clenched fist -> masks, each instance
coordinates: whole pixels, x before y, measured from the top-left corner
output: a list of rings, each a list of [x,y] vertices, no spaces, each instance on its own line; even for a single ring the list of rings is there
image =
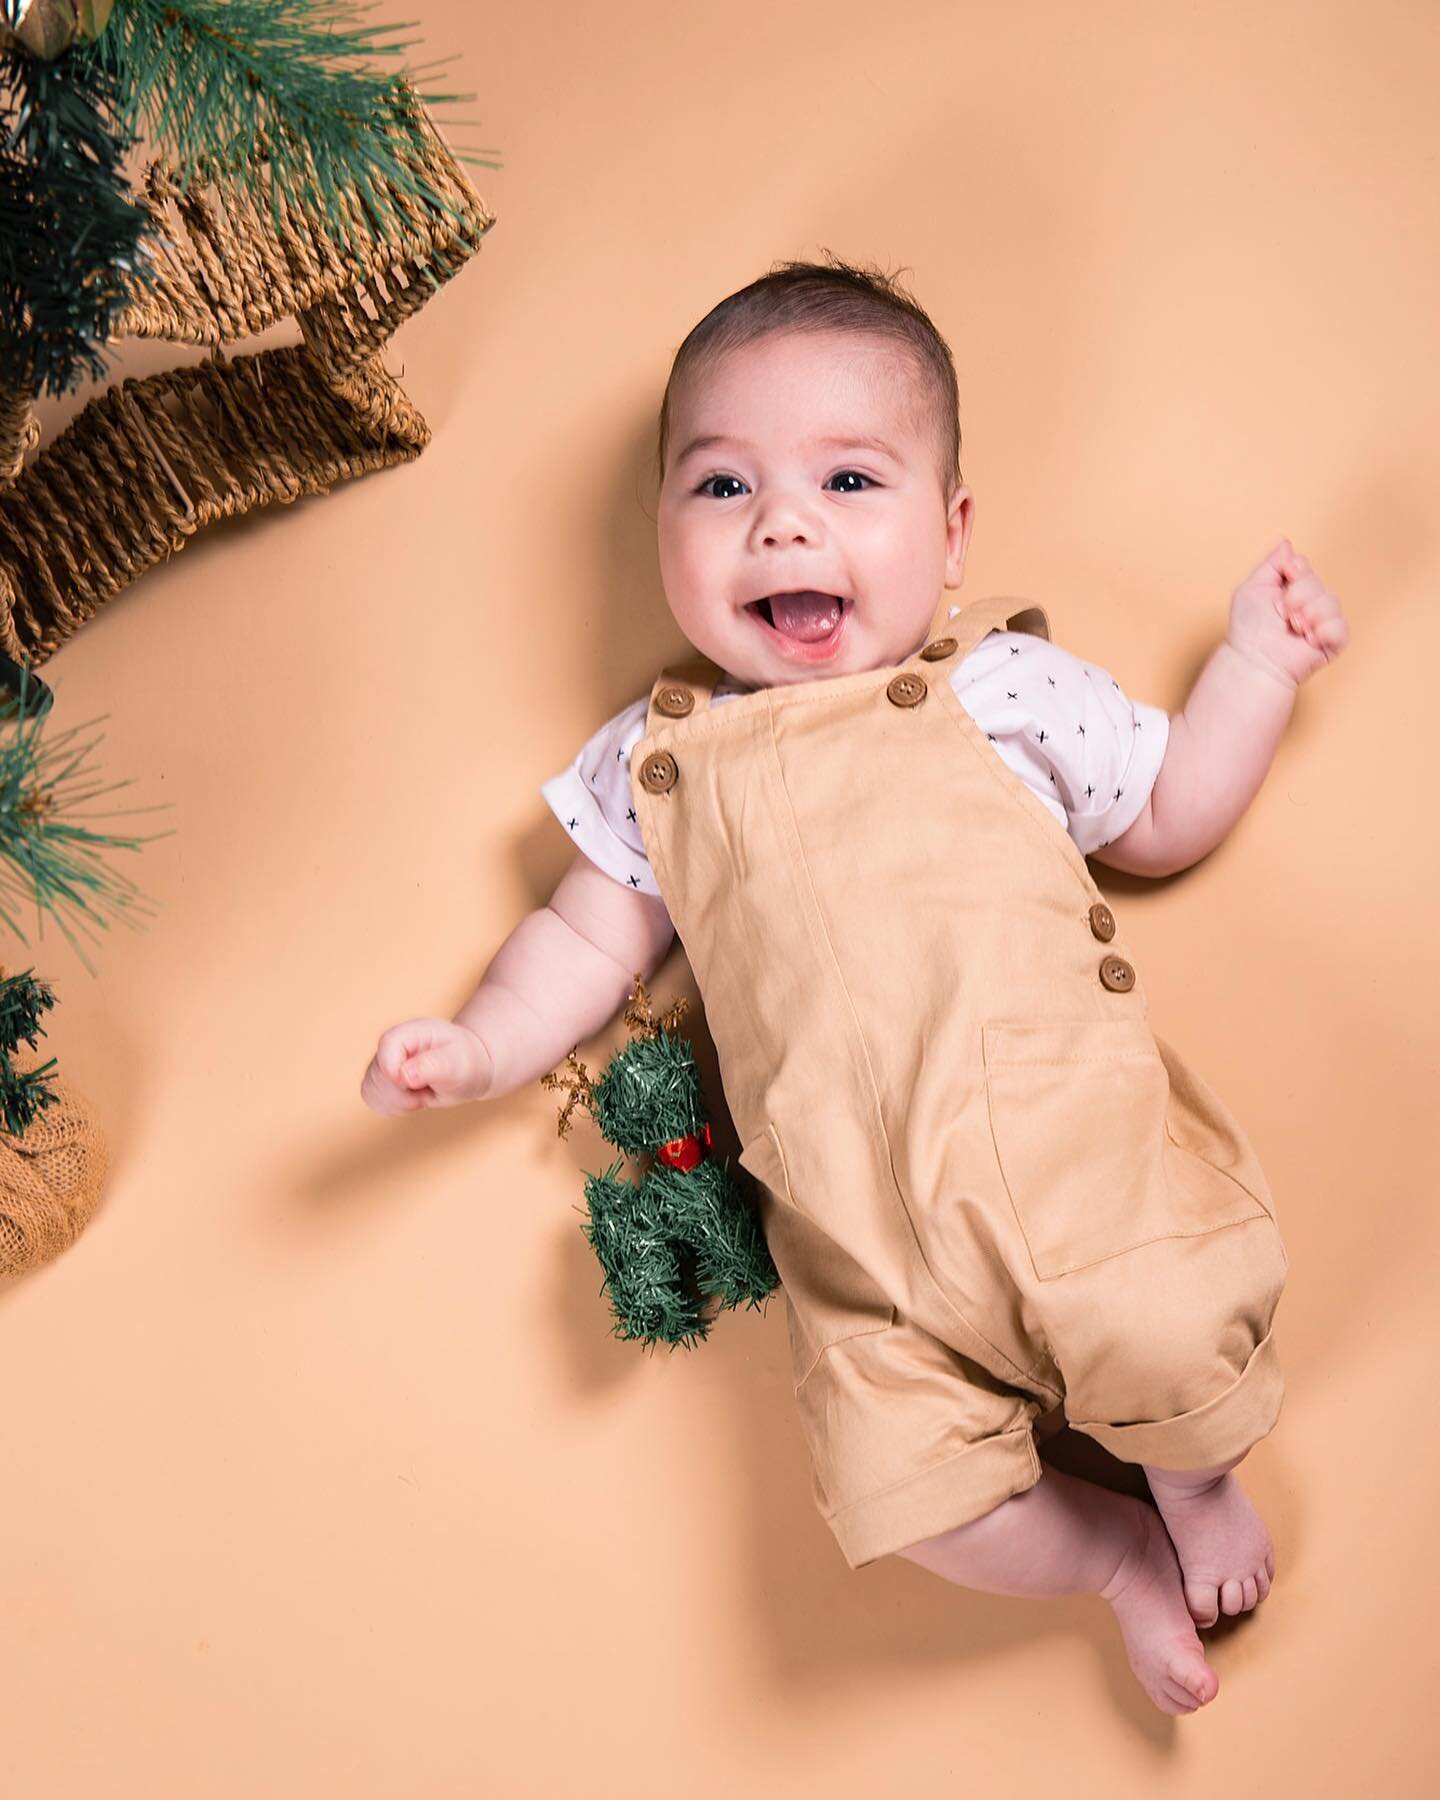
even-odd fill
[[[449,1020],[425,1017],[404,1022],[384,1031],[359,1089],[364,1102],[380,1115],[390,1116],[430,1107],[454,1105],[484,1097],[493,1077],[493,1060],[478,1034]]]
[[[1244,579],[1232,597],[1228,637],[1234,648],[1297,686],[1334,659],[1349,642],[1350,632],[1339,602],[1302,554],[1296,552],[1287,537]]]

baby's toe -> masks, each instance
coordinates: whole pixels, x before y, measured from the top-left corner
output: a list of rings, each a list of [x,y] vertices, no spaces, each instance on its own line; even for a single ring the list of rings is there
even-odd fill
[[[1195,1624],[1201,1627],[1214,1625],[1218,1617],[1218,1599],[1216,1585],[1188,1580],[1184,1584],[1184,1591],[1187,1607]]]
[[[1233,1615],[1242,1610],[1243,1598],[1242,1583],[1238,1580],[1233,1578],[1225,1581],[1219,1590],[1219,1603],[1222,1610],[1228,1615]]]
[[[1243,1610],[1248,1611],[1255,1607],[1259,1598],[1258,1585],[1255,1577],[1246,1577],[1242,1583],[1243,1603]]]
[[[1259,1600],[1264,1600],[1268,1595],[1271,1585],[1270,1579],[1263,1568],[1257,1572],[1256,1578]]]
[[[1160,1693],[1164,1704],[1164,1710],[1174,1715],[1184,1715],[1199,1709],[1200,1702],[1182,1683],[1167,1678],[1161,1685]]]
[[[1183,1651],[1168,1658],[1165,1673],[1168,1683],[1174,1690],[1175,1698],[1192,1709],[1208,1703],[1215,1698],[1219,1688],[1219,1680],[1213,1669],[1203,1660],[1203,1654],[1198,1657],[1191,1651]]]

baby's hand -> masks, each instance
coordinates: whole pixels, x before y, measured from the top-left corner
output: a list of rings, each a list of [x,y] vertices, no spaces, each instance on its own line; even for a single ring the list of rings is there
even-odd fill
[[[483,1097],[490,1085],[495,1065],[485,1045],[476,1033],[449,1020],[426,1017],[404,1022],[382,1033],[376,1052],[363,1077],[360,1092],[366,1104],[381,1115],[392,1116],[429,1107],[454,1105]]]
[[[1350,633],[1338,599],[1330,593],[1304,556],[1294,550],[1287,537],[1245,578],[1232,597],[1227,641],[1244,656],[1267,665],[1297,686],[1336,656],[1348,644]]]

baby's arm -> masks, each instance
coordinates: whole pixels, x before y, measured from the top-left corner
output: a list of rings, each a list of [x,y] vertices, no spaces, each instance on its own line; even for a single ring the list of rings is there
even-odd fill
[[[483,1048],[482,1067],[490,1072],[478,1097],[499,1098],[560,1065],[570,1050],[609,1023],[626,1003],[636,972],[647,978],[663,960],[675,933],[663,901],[624,886],[578,852],[546,905],[526,915],[497,950],[474,993],[453,1019],[473,1032]]]
[[[1346,647],[1350,634],[1339,602],[1287,539],[1283,540],[1243,581],[1232,596],[1228,635],[1210,656],[1180,714],[1171,719],[1164,759],[1143,813],[1096,859],[1123,870],[1150,875],[1168,875],[1195,863],[1226,836],[1258,792],[1292,712],[1298,685],[1329,663]]]
[[[1124,871],[1151,876],[1171,875],[1199,860],[1226,836],[1260,788],[1294,706],[1295,686],[1273,668],[1253,662],[1226,640],[1216,648],[1196,681],[1183,710],[1171,718],[1164,758],[1145,808],[1121,836],[1091,853],[1095,860]]]

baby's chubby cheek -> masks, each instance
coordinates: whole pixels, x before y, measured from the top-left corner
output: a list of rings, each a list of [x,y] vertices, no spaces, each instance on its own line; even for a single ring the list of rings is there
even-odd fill
[[[737,604],[718,592],[714,583],[696,578],[683,567],[667,571],[662,564],[662,580],[666,601],[672,616],[684,635],[707,655],[716,656],[719,651],[728,650],[745,642],[752,624]]]

